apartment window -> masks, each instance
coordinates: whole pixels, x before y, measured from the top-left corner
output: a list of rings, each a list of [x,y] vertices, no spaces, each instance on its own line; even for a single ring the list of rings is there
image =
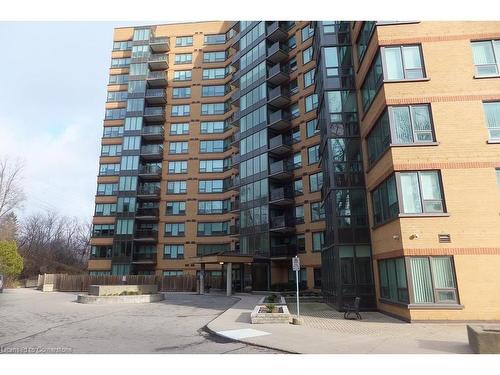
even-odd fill
[[[313,119],[315,120],[311,120],[306,123],[306,135],[308,138],[313,136],[317,134],[319,134],[319,130],[317,127],[317,119]]]
[[[116,212],[116,204],[96,204],[95,207],[95,216],[110,216],[115,214]]]
[[[174,63],[177,64],[188,64],[192,63],[192,54],[190,53],[186,53],[184,54],[175,54],[175,59]]]
[[[206,80],[217,79],[221,79],[225,78],[227,73],[228,73],[228,69],[226,68],[210,68],[206,69],[203,69],[202,75],[202,79]]]
[[[92,236],[96,237],[113,236],[115,227],[114,224],[95,224],[93,227],[93,231]]]
[[[166,215],[185,215],[186,213],[186,202],[182,201],[176,201],[174,202],[166,202]]]
[[[148,64],[146,63],[133,63],[135,64],[130,64],[129,75],[130,76],[134,76],[147,75],[148,73]]]
[[[127,102],[127,112],[139,112],[143,111],[144,107],[144,99],[128,99]]]
[[[240,111],[242,111],[251,106],[255,104],[261,100],[266,99],[267,95],[266,93],[266,89],[267,85],[266,84],[262,84],[241,97],[240,102]]]
[[[167,259],[184,259],[184,245],[164,245],[164,258]]]
[[[486,117],[487,122],[487,126],[489,133],[489,140],[500,140],[500,102],[484,102],[483,105]]]
[[[216,222],[198,223],[197,230],[199,236],[221,236],[229,234],[229,222]]]
[[[298,179],[293,182],[294,194],[295,196],[302,195],[304,192],[303,185],[303,181],[302,179]]]
[[[185,46],[192,46],[193,44],[193,37],[191,36],[183,36],[181,37],[176,37],[176,46],[182,47]]]
[[[244,90],[245,89],[253,83],[262,78],[266,76],[266,62],[264,61],[240,77],[240,90]]]
[[[138,30],[134,30],[133,39],[135,41],[142,41],[149,40],[150,38],[150,29],[136,29]]]
[[[313,46],[310,46],[302,52],[302,56],[303,64],[304,65],[311,61],[312,60],[313,52]]]
[[[322,21],[323,31],[325,34],[334,33],[336,32],[336,29],[340,22],[341,21]]]
[[[454,266],[451,257],[444,256],[442,257],[409,257],[411,273],[411,280],[413,287],[413,302],[417,304],[420,303],[458,303],[457,293],[455,279]]]
[[[122,147],[121,145],[115,145],[117,144],[113,145],[102,145],[101,154],[101,156],[119,156],[121,155]]]
[[[137,189],[137,176],[121,176],[119,179],[119,191],[136,191]]]
[[[222,62],[226,60],[226,52],[224,51],[217,51],[213,52],[204,52],[203,55],[203,62],[207,63],[218,62]]]
[[[392,176],[380,184],[372,193],[372,200],[374,220],[374,225],[385,222],[397,216],[399,212],[398,200],[395,177]]]
[[[379,89],[383,83],[383,71],[381,59],[379,54],[377,54],[366,76],[363,84],[361,88],[361,93],[362,99],[363,109],[366,113],[366,111],[373,101]]]
[[[261,124],[267,120],[267,106],[262,106],[255,110],[244,116],[240,120],[240,132],[242,133],[256,126]]]
[[[266,41],[264,40],[242,56],[240,60],[240,70],[244,69],[258,59],[266,54]]]
[[[384,112],[377,121],[374,126],[372,130],[369,134],[367,138],[368,154],[368,160],[370,165],[374,163],[384,152],[384,151],[390,147],[391,140],[389,118],[388,113]]]
[[[173,117],[188,116],[190,115],[190,105],[173,105],[171,110],[171,114]]]
[[[181,71],[177,70],[179,71],[174,71],[174,81],[188,81],[192,79],[192,71],[190,70],[185,70]]]
[[[313,94],[308,96],[305,98],[305,108],[306,112],[312,111],[313,110],[317,108],[318,104],[318,96],[317,94]]]
[[[309,147],[308,150],[308,161],[309,165],[311,164],[318,163],[320,158],[319,152],[320,146],[321,145],[314,145],[316,146]]]
[[[168,164],[168,173],[171,174],[176,174],[187,173],[187,161],[169,161]]]
[[[167,194],[186,194],[187,192],[187,182],[185,181],[170,181],[168,182],[167,183]]]
[[[262,147],[267,147],[267,130],[265,129],[244,138],[240,140],[240,155],[244,155],[249,152],[253,151]]]
[[[420,171],[416,172],[403,172],[399,173],[402,193],[402,203],[403,213],[407,214],[430,213],[439,213],[444,212],[444,205],[442,195],[441,184],[438,171]]]
[[[129,75],[127,74],[121,74],[117,75],[110,75],[109,78],[109,84],[124,84],[128,82]]]
[[[323,49],[324,55],[324,59],[326,71],[328,77],[337,76],[339,75],[339,63],[338,48],[336,47],[326,47]]]
[[[268,197],[268,179],[261,179],[261,180],[241,186],[240,191],[240,200],[242,203]]]
[[[123,150],[139,150],[141,141],[141,137],[139,136],[132,136],[134,137],[129,136],[127,137],[123,137]]]
[[[214,85],[212,86],[203,86],[202,89],[202,97],[217,97],[224,96],[226,92],[226,88],[225,85]]]
[[[489,76],[494,76],[499,75],[500,69],[500,40],[490,40],[488,41],[480,41],[472,42],[472,48],[473,56],[475,67],[476,76],[480,77]]]
[[[323,220],[325,219],[325,215],[324,206],[321,205],[321,202],[315,202],[310,204],[311,214],[311,221]]]
[[[288,50],[292,50],[292,49],[296,48],[297,44],[296,45],[296,40],[295,35],[290,36],[292,37],[287,38],[289,39],[285,42],[286,47],[288,47]]]
[[[306,88],[310,86],[314,83],[315,73],[315,67],[304,74],[303,78],[304,80],[304,88]]]
[[[199,183],[199,187],[198,189],[200,193],[220,193],[224,191],[224,181],[222,180],[200,180]]]
[[[297,128],[292,129],[292,141],[293,143],[297,143],[300,142],[301,138],[300,129],[300,127],[295,127]]]
[[[169,154],[183,154],[188,152],[188,142],[186,141],[182,142],[170,142],[169,145]]]
[[[291,58],[286,64],[287,67],[290,73],[294,71],[298,68],[296,57]]]
[[[130,50],[132,46],[132,41],[118,41],[113,43],[113,50],[122,50],[122,51],[126,50]]]
[[[172,92],[172,96],[174,99],[185,98],[190,98],[191,96],[191,87],[175,87]]]
[[[309,184],[310,192],[316,192],[321,190],[323,182],[323,174],[322,172],[318,172],[318,173],[310,175],[309,178]]]
[[[209,141],[200,141],[200,148],[199,148],[201,153],[214,153],[223,152],[227,150],[229,145],[228,141],[224,140],[211,140]]]
[[[165,223],[165,229],[164,236],[167,237],[173,237],[184,236],[185,234],[185,224],[183,223]]]
[[[122,213],[131,213],[136,211],[136,198],[134,197],[119,197],[117,201],[117,212]]]
[[[126,101],[128,96],[128,93],[125,91],[115,91],[111,92],[108,92],[107,97],[107,101],[109,102],[113,102]]]
[[[99,173],[99,175],[109,175],[107,176],[114,175],[118,175],[120,170],[120,164],[100,164]]]
[[[202,134],[206,134],[223,133],[226,131],[227,127],[226,123],[223,121],[213,121],[211,122],[201,122],[200,125],[200,133]]]
[[[225,171],[228,167],[228,162],[226,162],[226,159],[216,159],[212,160],[200,160],[199,163],[199,172],[202,173],[214,173],[221,172]]]
[[[198,214],[220,214],[227,213],[229,210],[229,200],[215,200],[211,201],[199,201],[198,204]]]
[[[122,156],[121,161],[121,170],[138,170],[139,156]]]
[[[124,108],[120,108],[116,109],[106,109],[105,112],[105,118],[106,120],[121,119],[125,118],[126,113],[126,109]]]
[[[189,134],[189,123],[172,123],[170,126],[170,135],[185,135]]]
[[[128,67],[130,64],[131,59],[129,58],[112,58],[111,63],[111,67],[113,68],[124,67]]]
[[[132,131],[141,130],[142,128],[143,121],[143,117],[127,117],[126,119],[125,117],[124,130],[127,131]]]
[[[298,205],[297,207],[296,205],[294,211],[295,223],[298,224],[304,223],[304,209],[303,205]]]
[[[301,154],[302,153],[298,152],[294,154],[293,153],[292,160],[292,165],[293,169],[296,169],[301,167],[302,165]]]
[[[134,226],[134,220],[122,220],[118,219],[116,222],[116,234],[126,235],[130,235],[133,234]]]
[[[264,172],[268,171],[268,161],[267,152],[251,159],[244,161],[240,164],[240,176],[242,179],[250,176]]]
[[[239,44],[240,44],[239,48],[241,52],[243,50],[258,38],[265,33],[265,22],[263,21],[261,22],[260,22],[249,31],[241,38]]]
[[[314,35],[314,29],[310,24],[301,29],[302,42],[306,41],[307,40]]]
[[[220,115],[225,113],[227,109],[228,105],[225,102],[221,103],[212,103],[202,104],[201,109],[201,114],[204,115]]]
[[[205,35],[204,38],[204,43],[205,45],[220,44],[224,44],[226,41],[226,35],[224,34],[216,34],[212,35]]]
[[[290,113],[292,119],[296,118],[300,116],[300,109],[298,103],[294,103],[289,107]]]
[[[415,45],[413,46],[382,47],[384,56],[385,78],[388,80],[396,80],[417,79],[425,77],[420,46]]]
[[[150,54],[149,45],[145,44],[147,45],[140,45],[132,46],[132,58],[139,58],[148,57]]]
[[[368,45],[376,26],[376,21],[365,21],[362,26],[357,43],[357,47],[358,61],[361,62],[363,58]]]
[[[306,251],[305,239],[305,235],[303,234],[297,234],[295,239],[297,247],[297,252],[300,253],[305,253]]]
[[[404,258],[393,258],[395,259],[378,260],[380,284],[380,292],[381,298],[396,302],[409,303],[409,298],[405,262]]]
[[[313,244],[312,251],[315,252],[320,252],[325,242],[324,240],[325,236],[325,232],[321,231],[323,232],[315,232],[312,234]]]
[[[119,137],[123,135],[123,126],[110,127],[106,127],[105,125],[103,132],[103,137],[108,138]]]
[[[289,94],[292,95],[296,94],[297,93],[299,89],[298,85],[298,81],[297,78],[296,78],[291,81],[290,82],[288,86]]]

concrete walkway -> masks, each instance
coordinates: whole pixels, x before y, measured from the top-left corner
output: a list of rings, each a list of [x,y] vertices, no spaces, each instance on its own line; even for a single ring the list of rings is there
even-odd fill
[[[472,353],[468,343],[466,325],[462,323],[441,324],[437,323],[406,323],[377,312],[362,313],[363,321],[344,320],[342,314],[322,303],[302,303],[300,309],[304,324],[300,326],[288,324],[250,324],[250,313],[262,296],[256,295],[235,294],[241,300],[207,325],[210,330],[221,336],[232,338],[242,342],[294,353],[319,354],[365,354],[369,353],[390,354],[421,354]],[[295,304],[288,304],[291,313],[295,313]]]

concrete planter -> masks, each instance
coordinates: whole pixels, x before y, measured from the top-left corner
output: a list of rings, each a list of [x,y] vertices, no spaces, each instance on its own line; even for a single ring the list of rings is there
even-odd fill
[[[270,312],[264,312],[267,310],[265,305],[257,305],[254,309],[251,314],[251,323],[254,324],[279,323],[284,323],[289,324],[292,318],[286,305],[275,306],[279,312],[268,313]]]
[[[161,301],[165,299],[164,293],[158,293],[156,294],[130,295],[114,296],[107,296],[85,295],[81,294],[77,296],[77,302],[85,304],[119,304],[142,303],[149,303]]]
[[[278,300],[276,302],[272,302],[276,305],[282,306],[280,305],[286,305],[286,302],[284,297],[280,296],[278,296]],[[258,302],[259,305],[264,305],[267,303],[266,298],[270,296],[265,295],[267,296],[262,297]]]
[[[500,325],[467,325],[467,329],[468,337],[469,344],[474,352],[478,354],[500,354]]]
[[[153,284],[154,285],[89,285],[88,290],[88,295],[99,296],[107,296],[119,294],[123,292],[134,292],[140,294],[154,294],[158,293],[158,286]]]

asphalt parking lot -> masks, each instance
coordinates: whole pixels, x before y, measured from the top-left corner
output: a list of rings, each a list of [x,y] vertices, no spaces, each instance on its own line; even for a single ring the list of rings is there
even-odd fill
[[[76,293],[63,293],[59,292],[45,293],[31,289],[6,289],[0,296],[0,353],[178,353],[194,354],[203,353],[223,354],[228,353],[242,354],[251,353],[261,354],[281,352],[232,341],[212,335],[202,328],[237,301],[233,298],[219,295],[168,294],[165,301],[147,304],[97,305],[85,305],[76,303]]]

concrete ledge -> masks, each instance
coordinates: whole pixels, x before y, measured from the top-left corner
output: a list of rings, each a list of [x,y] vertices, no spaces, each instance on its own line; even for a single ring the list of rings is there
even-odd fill
[[[471,347],[474,353],[479,354],[500,354],[500,324],[496,325],[467,325],[468,340]]]
[[[98,296],[78,294],[77,298],[77,302],[85,304],[116,304],[139,303],[148,303],[157,302],[161,301],[165,299],[165,295],[162,293],[155,294],[132,295],[112,296]]]
[[[260,312],[262,308],[266,309],[265,305],[256,305],[251,314],[251,323],[254,324],[277,323],[284,323],[289,324],[292,318],[286,305],[280,306],[282,305],[276,307],[282,311],[274,313]]]
[[[272,302],[276,305],[280,305],[278,306],[285,305],[286,305],[286,302],[284,297],[280,296],[278,296],[278,301],[276,302]],[[265,299],[270,296],[263,296],[258,302],[259,305],[264,305],[268,302],[265,302]]]
[[[123,292],[136,292],[140,294],[154,294],[158,293],[158,286],[154,284],[152,285],[89,285],[88,290],[88,294],[94,296],[107,296],[112,295],[119,294]]]

